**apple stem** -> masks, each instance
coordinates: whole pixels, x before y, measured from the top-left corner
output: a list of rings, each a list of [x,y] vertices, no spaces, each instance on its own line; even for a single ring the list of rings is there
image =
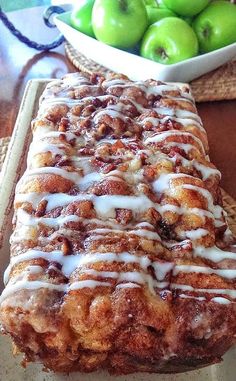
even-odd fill
[[[119,0],[119,4],[120,8],[123,12],[126,12],[128,8],[127,0]]]
[[[168,58],[168,55],[167,55],[165,50],[162,48],[158,48],[156,51],[157,55],[161,57],[162,60],[166,60],[164,59]]]
[[[209,38],[210,32],[209,28],[205,28],[203,31],[203,35],[205,39],[206,38],[207,40],[208,36]]]

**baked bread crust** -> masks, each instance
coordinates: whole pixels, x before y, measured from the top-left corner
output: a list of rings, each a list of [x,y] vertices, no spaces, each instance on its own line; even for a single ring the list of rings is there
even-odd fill
[[[76,73],[50,83],[42,94],[38,115],[32,123],[33,139],[28,156],[27,170],[17,185],[15,201],[14,231],[11,238],[11,262],[5,273],[6,287],[0,299],[0,317],[4,331],[10,335],[19,350],[25,354],[26,361],[41,361],[46,368],[61,372],[79,371],[88,372],[103,368],[114,374],[125,374],[139,371],[154,372],[181,372],[221,361],[222,356],[235,341],[236,329],[236,255],[232,237],[225,219],[219,186],[220,172],[209,162],[207,136],[197,112],[189,87],[184,85],[165,84],[157,81],[133,82],[120,74],[106,79],[101,76]]]

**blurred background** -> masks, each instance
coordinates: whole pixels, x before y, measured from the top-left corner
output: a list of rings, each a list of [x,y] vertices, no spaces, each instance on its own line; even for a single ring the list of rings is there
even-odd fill
[[[28,1],[22,0],[15,0],[11,1],[7,0],[1,0],[0,3],[2,8],[5,12],[12,11],[25,8],[29,8],[35,6],[46,5],[48,5],[52,2],[49,0],[32,0]]]
[[[79,0],[30,0],[0,0],[0,4],[3,10],[3,11],[7,12],[31,7],[47,5],[54,5],[71,4],[76,1],[78,4]]]

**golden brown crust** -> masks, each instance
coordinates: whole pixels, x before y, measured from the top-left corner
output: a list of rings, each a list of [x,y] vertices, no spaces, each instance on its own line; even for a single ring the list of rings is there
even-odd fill
[[[207,138],[188,87],[164,84],[153,80],[135,83],[120,75],[105,79],[100,76],[76,73],[50,83],[43,94],[38,115],[32,123],[33,139],[28,158],[28,168],[16,188],[14,230],[11,240],[11,262],[6,273],[6,288],[0,300],[0,317],[5,332],[10,334],[18,348],[25,354],[28,361],[41,361],[46,368],[62,372],[78,371],[89,372],[105,367],[113,374],[124,374],[138,371],[153,372],[181,372],[221,361],[223,354],[235,342],[236,324],[236,277],[234,249],[228,249],[231,240],[225,219],[219,187],[220,174],[209,161]]]

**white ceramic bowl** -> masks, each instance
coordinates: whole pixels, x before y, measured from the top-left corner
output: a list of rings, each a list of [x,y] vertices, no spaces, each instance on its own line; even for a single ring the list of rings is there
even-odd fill
[[[164,65],[107,45],[80,32],[70,26],[70,11],[65,13],[55,16],[54,21],[58,28],[70,44],[80,52],[98,63],[116,72],[122,73],[134,80],[144,80],[150,78],[166,81],[173,81],[188,82],[210,71],[215,69],[230,60],[236,57],[236,43],[230,45],[212,52],[195,57],[176,64],[168,65]]]

